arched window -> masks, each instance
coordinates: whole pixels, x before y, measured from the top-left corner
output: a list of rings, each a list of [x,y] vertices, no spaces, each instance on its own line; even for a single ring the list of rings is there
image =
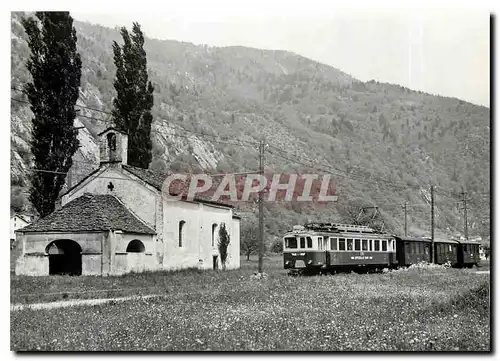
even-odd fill
[[[216,230],[218,225],[215,223],[213,223],[212,226],[212,248],[215,244],[216,234]]]
[[[145,252],[145,247],[143,243],[139,240],[132,240],[128,245],[126,251],[126,252],[137,253],[141,253]]]
[[[179,222],[179,247],[181,247],[183,246],[183,242],[185,238],[185,226],[186,222],[182,220],[182,221]]]

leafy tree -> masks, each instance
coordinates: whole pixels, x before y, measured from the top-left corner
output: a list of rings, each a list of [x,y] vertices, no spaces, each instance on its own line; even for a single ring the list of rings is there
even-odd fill
[[[151,169],[159,172],[166,173],[167,173],[168,169],[168,168],[165,161],[163,159],[159,158],[155,159],[151,162],[150,170]]]
[[[223,270],[225,270],[226,266],[227,256],[228,256],[227,251],[228,246],[230,243],[230,236],[227,231],[225,223],[221,223],[219,230],[218,248],[221,260]]]
[[[117,95],[113,100],[113,108],[112,112],[113,120],[116,126],[127,132],[129,136],[128,145],[128,164],[147,169],[152,159],[151,125],[152,121],[151,110],[154,102],[153,95],[154,88],[148,78],[146,53],[144,49],[144,37],[139,24],[134,22],[131,35],[124,26],[120,29],[124,43],[121,48],[115,40],[113,44],[114,60],[117,70],[114,85]]]
[[[255,220],[244,222],[240,230],[240,248],[242,252],[246,255],[248,261],[250,259],[250,255],[254,254],[258,251],[259,247],[258,228],[257,224]]]
[[[11,188],[11,193],[10,200],[11,204],[10,205],[11,209],[17,212],[20,212],[24,210],[25,206],[25,198],[22,192],[22,188],[17,186],[15,186]]]
[[[38,213],[43,217],[51,213],[55,208],[55,203],[61,189],[65,182],[66,174],[72,166],[72,157],[75,153],[79,145],[76,132],[74,128],[75,110],[75,105],[78,99],[81,74],[81,59],[76,47],[77,38],[72,19],[68,12],[35,12],[36,19],[31,17],[22,19],[22,23],[28,37],[28,44],[32,54],[27,62],[27,68],[31,75],[33,80],[25,86],[25,92],[28,97],[34,117],[32,121],[32,131],[31,152],[34,157],[34,168],[46,170],[49,172],[33,172],[31,179],[30,200]]]
[[[274,253],[282,253],[283,251],[283,242],[281,239],[277,239],[279,240],[274,241],[271,246],[270,251]]]

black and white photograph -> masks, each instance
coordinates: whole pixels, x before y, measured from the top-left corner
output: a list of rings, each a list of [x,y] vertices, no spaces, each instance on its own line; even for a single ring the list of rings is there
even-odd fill
[[[3,159],[9,162],[10,221],[10,272],[5,271],[5,287],[10,287],[9,314],[10,351],[14,358],[25,352],[61,351],[168,352],[235,352],[414,353],[492,353],[492,251],[493,111],[493,68],[496,15],[490,5],[409,1],[406,7],[397,2],[239,1],[91,2],[85,4],[74,2],[13,4],[3,17],[10,20],[9,65],[5,67],[5,87],[10,83],[10,126],[5,122]]]

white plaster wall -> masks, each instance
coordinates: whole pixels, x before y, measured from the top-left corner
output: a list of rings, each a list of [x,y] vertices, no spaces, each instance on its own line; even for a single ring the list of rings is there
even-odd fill
[[[120,231],[115,231],[110,238],[110,269],[109,274],[116,275],[120,275],[131,272],[138,272],[159,270],[160,266],[154,253],[156,248],[154,235],[132,234],[124,233]],[[127,247],[130,242],[137,239],[141,241],[145,247],[145,253],[140,253],[126,252]]]
[[[52,241],[68,239],[77,242],[82,249],[82,275],[101,274],[101,259],[102,245],[105,235],[103,232],[77,233],[31,233],[22,233],[18,234],[18,246],[20,250],[18,259],[16,261],[16,266],[15,273],[19,275],[44,276],[49,274],[49,260],[45,252],[46,248]]]
[[[139,253],[118,253],[115,257],[115,262],[113,270],[113,275],[119,275],[132,272],[136,272],[153,271],[157,269],[154,265],[155,261],[155,257],[151,254]]]
[[[78,243],[82,249],[82,254],[89,253],[102,253],[102,242],[103,232],[73,233],[43,233],[45,232],[34,233],[30,232],[20,236],[24,253],[45,253],[45,250],[49,243],[56,240],[66,240],[66,239],[74,241]]]
[[[29,224],[20,218],[16,216],[10,218],[10,239],[15,239],[15,231],[19,229],[21,229]]]
[[[155,229],[157,225],[157,204],[160,200],[160,192],[154,188],[139,180],[128,172],[124,170],[118,165],[112,166],[111,165],[102,171],[91,177],[78,187],[62,197],[62,206],[72,200],[81,196],[85,193],[98,194],[107,194],[116,196],[129,210],[152,228]],[[115,186],[112,191],[107,188],[110,182]]]
[[[200,204],[170,200],[170,201],[163,200],[164,229],[163,234],[164,247],[163,268],[168,270],[193,267],[198,267],[199,255],[200,211]],[[179,247],[179,222],[184,220],[186,229],[182,247]]]
[[[231,239],[230,250],[231,260],[231,264],[227,266],[231,269],[240,269],[240,220],[233,217],[232,222],[233,226],[232,228]]]
[[[102,259],[102,255],[100,254],[82,254],[82,275],[101,275],[102,273],[102,264],[101,266]]]
[[[38,253],[37,255],[22,255],[16,260],[15,275],[38,276],[49,276],[49,257]]]
[[[227,208],[223,208],[206,204],[200,204],[202,226],[200,230],[200,258],[202,261],[198,267],[205,269],[213,269],[213,255],[219,255],[218,246],[220,224],[224,223],[230,236],[230,243],[228,247],[228,257],[226,263],[226,268],[231,270],[234,259],[231,251],[233,247],[232,222],[232,210]],[[217,227],[215,231],[214,243],[212,247],[212,224],[216,223]],[[222,265],[219,256],[218,263],[220,269]]]
[[[219,254],[217,246],[218,240],[218,227],[224,222],[231,238],[228,248],[228,257],[226,265],[227,269],[239,268],[239,234],[239,230],[233,229],[232,209],[201,203],[193,203],[177,201],[163,201],[164,225],[164,248],[163,269],[176,269],[194,267],[205,269],[213,269],[213,256]],[[186,223],[186,235],[181,248],[178,244],[179,224],[183,219]],[[217,226],[214,243],[212,246],[212,226],[215,222]],[[222,266],[219,258],[219,267]]]

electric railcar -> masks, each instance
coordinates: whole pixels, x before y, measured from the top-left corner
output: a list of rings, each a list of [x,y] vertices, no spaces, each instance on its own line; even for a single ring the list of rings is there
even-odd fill
[[[311,272],[331,272],[347,270],[354,268],[358,270],[373,270],[397,266],[395,237],[385,234],[377,233],[370,227],[332,223],[311,223],[304,226],[296,226],[283,237],[284,245],[283,251],[284,257],[284,268],[294,272],[306,273]]]
[[[454,267],[471,267],[479,263],[479,245],[474,242],[446,240],[439,240],[434,242],[434,250],[430,240],[395,236],[377,232],[370,227],[335,223],[309,223],[303,226],[294,226],[292,231],[286,233],[283,238],[283,256],[284,268],[293,273],[320,273],[348,271],[352,270],[359,271],[379,270],[385,268],[396,268],[400,266],[407,266],[421,262],[431,262],[432,252],[435,251],[436,263],[441,264],[449,263]]]

